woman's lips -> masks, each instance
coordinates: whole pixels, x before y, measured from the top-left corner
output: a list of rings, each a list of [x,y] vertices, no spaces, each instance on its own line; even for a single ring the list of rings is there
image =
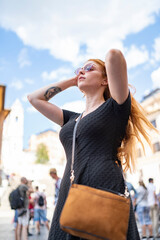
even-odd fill
[[[78,80],[85,79],[85,77],[81,76],[79,76]]]

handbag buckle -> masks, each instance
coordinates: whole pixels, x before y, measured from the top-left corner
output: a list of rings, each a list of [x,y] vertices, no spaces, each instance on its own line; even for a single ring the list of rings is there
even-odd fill
[[[71,174],[70,178],[71,184],[73,183],[75,176],[74,174],[74,170],[71,170]]]
[[[127,198],[129,197],[129,191],[126,185],[125,188],[124,197]]]

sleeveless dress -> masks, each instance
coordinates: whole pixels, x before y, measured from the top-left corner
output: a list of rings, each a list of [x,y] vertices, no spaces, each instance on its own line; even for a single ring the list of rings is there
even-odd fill
[[[123,104],[119,104],[112,98],[110,98],[97,108],[97,109],[83,117],[78,124],[76,136],[75,157],[74,167],[75,175],[75,183],[77,183],[93,187],[104,188],[110,189],[122,193],[124,193],[125,186],[121,168],[117,163],[117,149],[121,144],[121,142],[125,134],[125,131],[130,113],[131,104],[130,92],[126,100]],[[70,170],[71,166],[72,144],[73,131],[76,120],[79,115],[79,113],[63,110],[64,123],[60,132],[60,139],[65,150],[67,161],[66,166],[62,180],[59,194],[59,198],[55,209],[48,240],[81,240],[82,238],[75,237],[66,233],[60,229],[59,220],[62,209],[68,194],[70,183]],[[138,240],[140,239],[133,210],[132,203],[131,202],[127,240]]]

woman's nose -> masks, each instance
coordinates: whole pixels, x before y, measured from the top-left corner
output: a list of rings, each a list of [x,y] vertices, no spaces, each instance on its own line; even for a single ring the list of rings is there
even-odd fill
[[[79,73],[84,74],[85,72],[85,71],[82,67],[79,72]]]

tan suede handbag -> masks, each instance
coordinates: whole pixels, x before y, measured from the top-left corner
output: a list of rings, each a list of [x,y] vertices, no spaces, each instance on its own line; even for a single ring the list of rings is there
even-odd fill
[[[75,144],[76,130],[77,126],[81,118],[82,114],[81,114],[78,119],[75,125],[73,135],[72,152],[71,175],[71,186],[65,203],[60,217],[60,226],[62,230],[72,235],[82,238],[90,240],[126,240],[128,227],[130,206],[130,199],[129,194],[127,186],[124,194],[116,193],[112,191],[108,190],[104,190],[98,189],[83,185],[77,184],[73,184],[74,180],[74,160]]]

